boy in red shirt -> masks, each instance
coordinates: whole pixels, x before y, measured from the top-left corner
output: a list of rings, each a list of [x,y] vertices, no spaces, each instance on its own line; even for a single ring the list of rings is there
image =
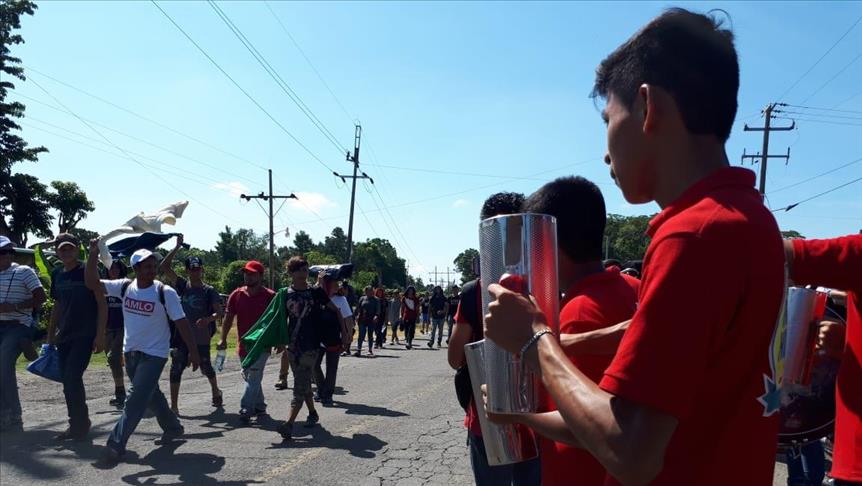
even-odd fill
[[[553,215],[557,220],[559,275],[560,288],[565,290],[560,319],[561,346],[573,364],[594,382],[598,382],[616,353],[615,345],[607,349],[596,348],[583,338],[632,318],[637,306],[638,280],[620,273],[616,268],[604,268],[602,264],[602,248],[606,219],[604,199],[598,187],[582,177],[564,177],[544,185],[526,200],[523,211]],[[540,448],[543,486],[603,486],[606,474],[604,467],[586,451],[551,439],[542,438]],[[511,416],[532,427],[532,416]],[[558,410],[551,397],[546,411]],[[538,433],[544,434],[539,420],[535,428]],[[547,431],[552,438],[555,432]]]
[[[572,364],[555,339],[548,337],[544,317],[532,302],[495,284],[489,288],[496,298],[485,320],[485,335],[511,352],[520,353],[540,374],[560,413],[547,415],[545,427],[559,432],[555,439],[586,449],[608,472],[607,484],[643,485],[756,486],[771,484],[775,458],[780,397],[768,354],[784,291],[784,253],[777,225],[754,188],[753,172],[729,166],[724,147],[736,114],[739,68],[731,33],[710,17],[672,8],[653,20],[600,64],[594,92],[607,100],[604,112],[608,136],[607,162],[628,203],[657,202],[663,211],[650,222],[648,233],[652,239],[646,254],[638,308],[614,358],[598,385]],[[703,262],[710,262],[713,271],[706,279],[701,270]]]
[[[862,234],[826,240],[796,240],[784,241],[790,269],[791,280],[797,285],[820,285],[847,291],[847,316],[843,354],[836,382],[836,415],[831,476],[835,479],[835,485],[862,485],[862,368],[860,364],[862,360]]]

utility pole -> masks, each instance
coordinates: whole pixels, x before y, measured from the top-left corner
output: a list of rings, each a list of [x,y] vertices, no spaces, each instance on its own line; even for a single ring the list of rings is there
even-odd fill
[[[437,270],[437,266],[434,267],[434,272],[428,272],[429,274],[434,276],[432,281],[436,287],[440,285],[439,275],[442,275],[443,272],[438,272]]]
[[[269,185],[269,191],[268,195],[261,192],[255,196],[249,196],[244,194],[240,194],[240,198],[248,201],[260,199],[268,201],[268,205],[269,209],[267,214],[269,221],[269,272],[270,273],[269,284],[271,289],[274,285],[274,277],[275,273],[274,264],[274,213],[273,204],[275,199],[299,199],[293,193],[287,196],[273,195],[272,169],[268,169]]]
[[[750,159],[754,160],[759,159],[761,163],[759,183],[759,192],[765,196],[766,184],[767,164],[768,158],[784,158],[786,164],[789,159],[790,155],[790,148],[788,147],[786,155],[769,155],[768,151],[769,147],[769,135],[771,131],[789,131],[795,129],[795,121],[788,127],[775,127],[771,126],[771,120],[773,116],[773,112],[782,112],[779,110],[775,110],[776,106],[784,106],[784,104],[771,103],[764,109],[765,117],[764,127],[749,127],[746,123],[744,126],[744,131],[763,131],[763,147],[761,153],[754,155],[747,155],[744,150],[741,160]]]
[[[352,262],[353,240],[354,207],[355,203],[356,183],[357,179],[369,179],[373,185],[374,182],[372,178],[359,170],[361,133],[362,129],[360,124],[355,125],[355,145],[353,155],[348,151],[346,155],[346,160],[353,163],[353,176],[334,173],[337,177],[340,177],[342,181],[346,183],[346,179],[352,179],[352,185],[348,232],[347,253],[347,263]],[[356,174],[361,173],[361,176]]]

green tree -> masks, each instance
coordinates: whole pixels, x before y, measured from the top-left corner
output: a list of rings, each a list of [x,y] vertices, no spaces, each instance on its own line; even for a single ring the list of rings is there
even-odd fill
[[[323,252],[333,257],[337,260],[344,262],[347,262],[347,238],[343,229],[339,227],[335,227],[332,231],[330,236],[328,236],[324,239],[323,248]]]
[[[0,220],[4,220],[6,214],[10,215],[10,221],[4,232],[14,241],[23,246],[27,246],[28,234],[32,233],[41,238],[50,239],[53,235],[51,228],[53,218],[50,214],[50,205],[47,200],[48,196],[47,187],[34,176],[19,173],[11,176],[8,185],[0,189],[0,211],[3,215]],[[1,234],[4,228],[0,228]]]
[[[221,274],[221,292],[230,294],[234,290],[244,285],[244,280],[241,272],[247,261],[241,260],[231,262],[224,267]]]
[[[215,252],[223,265],[238,260],[249,260],[254,259],[268,263],[268,238],[264,235],[256,235],[252,229],[240,229],[235,232],[228,226],[225,226],[225,230],[219,233],[219,238],[216,244]]]
[[[646,233],[649,221],[653,216],[625,216],[614,214],[609,214],[605,231],[605,245],[607,249],[607,258],[614,258],[622,261],[643,259],[650,240]]]
[[[52,181],[51,185],[55,192],[48,194],[48,201],[51,205],[58,213],[59,233],[69,232],[83,219],[88,215],[86,214],[95,210],[93,202],[88,199],[86,193],[74,182]]]
[[[323,265],[336,264],[340,262],[336,257],[326,253],[315,250],[313,250],[305,254],[305,257],[308,262],[309,266],[318,265]]]
[[[397,255],[397,251],[388,240],[376,238],[355,244],[353,260],[357,270],[371,272],[377,274],[381,284],[387,287],[396,288],[403,286],[407,278],[406,261]]]
[[[317,249],[317,247],[313,241],[309,234],[301,230],[297,232],[294,238],[294,244],[292,250],[293,254],[304,255],[308,253]]]
[[[93,231],[83,228],[77,227],[69,229],[69,233],[79,239],[82,243],[86,245],[90,241],[99,237],[100,236],[98,232]]]
[[[477,249],[469,248],[462,252],[455,258],[453,262],[455,265],[457,270],[461,275],[462,284],[468,282],[477,278],[478,276],[473,269],[473,261],[479,257],[479,253]]]
[[[797,231],[793,230],[790,230],[786,231],[781,231],[781,234],[782,238],[786,239],[797,238],[805,238],[804,236]]]
[[[15,31],[21,28],[20,19],[22,15],[33,15],[37,7],[34,3],[26,0],[7,0],[0,2],[0,234],[8,235],[20,244],[25,245],[28,233],[34,233],[38,236],[51,237],[50,226],[51,218],[46,200],[47,189],[35,177],[24,174],[13,174],[12,169],[15,164],[22,162],[36,162],[40,153],[48,151],[43,147],[30,147],[16,132],[20,131],[20,127],[15,120],[24,117],[25,105],[19,102],[7,102],[8,91],[16,87],[9,79],[16,78],[24,82],[25,78],[20,59],[11,55],[11,48],[24,42],[23,37]]]

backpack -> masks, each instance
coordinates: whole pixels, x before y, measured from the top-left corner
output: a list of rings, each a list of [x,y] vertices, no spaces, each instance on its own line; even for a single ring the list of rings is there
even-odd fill
[[[164,291],[164,284],[156,280],[153,284],[156,284],[160,302],[165,310],[165,314],[167,318],[170,332],[170,347],[175,348],[185,344],[177,331],[175,323],[167,313],[165,296]],[[121,298],[124,302],[126,292],[133,280],[126,279],[121,288]]]

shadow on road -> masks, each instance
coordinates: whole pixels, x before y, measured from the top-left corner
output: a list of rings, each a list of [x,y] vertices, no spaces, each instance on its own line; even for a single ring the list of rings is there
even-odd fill
[[[189,439],[204,439],[220,436],[218,432],[202,434],[189,434],[182,440],[169,442],[154,450],[142,458],[127,457],[124,463],[137,464],[151,467],[153,469],[124,476],[122,479],[125,484],[140,485],[156,483],[160,484],[187,485],[191,484],[197,485],[243,486],[249,484],[257,484],[253,481],[220,481],[208,476],[222,470],[226,462],[224,458],[213,454],[201,453],[180,453],[176,451]],[[165,483],[157,480],[162,476],[177,476],[177,483]]]
[[[274,445],[268,449],[281,449],[312,448],[321,447],[336,450],[346,450],[353,456],[368,459],[376,457],[376,453],[383,449],[388,443],[370,434],[355,434],[351,437],[335,436],[323,427],[318,426],[311,428],[306,428],[299,426],[293,428],[294,434],[293,440]]]
[[[336,400],[332,408],[339,408],[344,409],[347,415],[381,416],[384,417],[403,417],[410,415],[402,412],[385,408],[361,404],[353,404]]]
[[[0,465],[6,464],[22,471],[30,477],[44,480],[61,478],[68,472],[63,469],[40,459],[40,453],[55,449],[49,446],[51,439],[58,432],[49,430],[29,430],[24,432],[11,435],[4,434],[0,439]]]

